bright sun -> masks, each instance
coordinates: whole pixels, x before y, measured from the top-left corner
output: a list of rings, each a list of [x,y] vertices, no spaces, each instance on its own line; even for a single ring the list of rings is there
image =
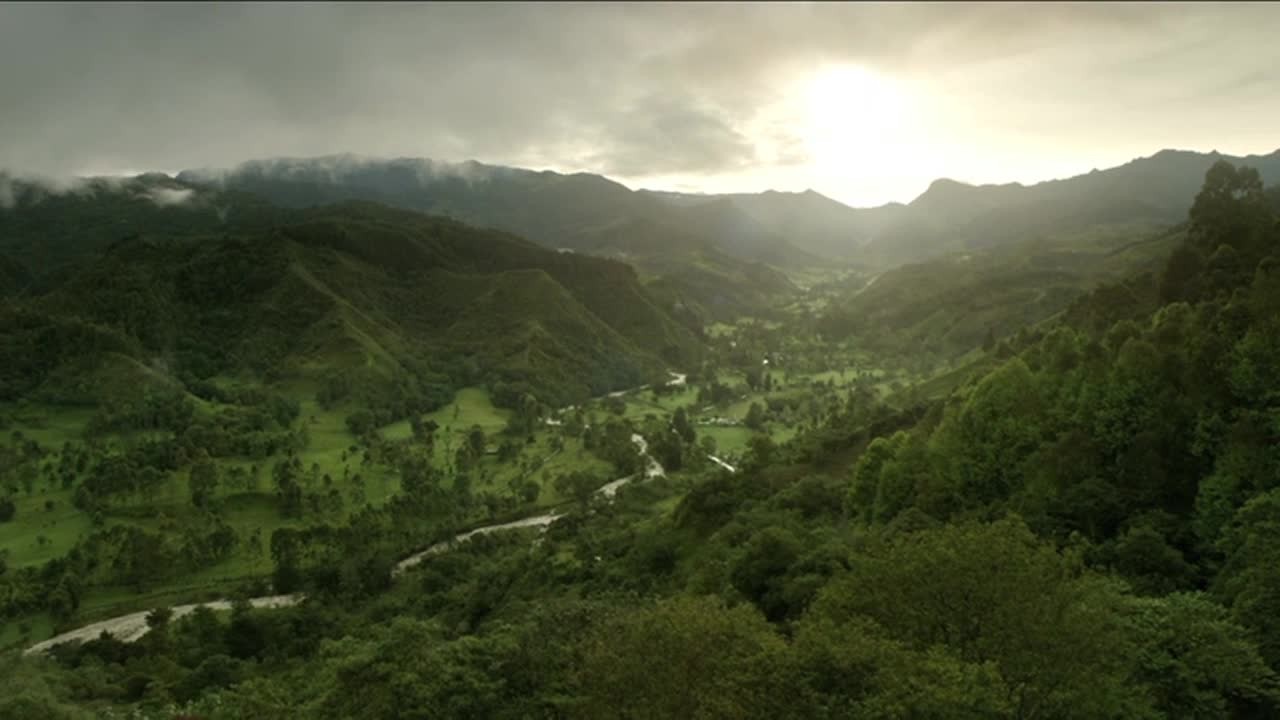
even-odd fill
[[[866,68],[850,65],[839,65],[825,68],[812,77],[805,88],[806,116],[805,138],[814,164],[832,168],[839,167],[876,165],[890,161],[895,150],[910,138],[907,125],[913,120],[910,98],[899,84]]]

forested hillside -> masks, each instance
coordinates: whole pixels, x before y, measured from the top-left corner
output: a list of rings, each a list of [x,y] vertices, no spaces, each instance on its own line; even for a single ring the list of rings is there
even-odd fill
[[[33,626],[61,626],[155,597],[188,597],[260,584],[271,574],[268,542],[276,531],[306,523],[346,522],[421,484],[450,488],[429,507],[409,505],[413,530],[394,546],[406,548],[466,524],[563,502],[552,480],[573,470],[590,482],[609,467],[614,448],[632,446],[626,437],[590,445],[549,434],[541,423],[546,411],[606,393],[669,380],[668,369],[694,366],[705,352],[696,319],[676,320],[642,287],[634,269],[614,260],[549,251],[512,235],[468,227],[456,221],[360,202],[303,210],[284,210],[247,195],[236,204],[258,209],[233,224],[188,207],[173,216],[139,193],[153,177],[125,187],[97,187],[70,197],[26,198],[4,210],[11,248],[38,253],[46,202],[60,201],[63,214],[85,220],[79,243],[75,228],[51,223],[61,268],[31,283],[18,263],[5,264],[8,295],[0,311],[0,549],[0,644],[29,639]],[[117,228],[106,220],[114,211],[126,222]],[[406,441],[419,449],[412,458],[403,455]]]
[[[24,289],[30,282],[29,272],[20,264],[11,258],[0,254],[0,297],[15,294]]]
[[[899,266],[871,276],[865,282],[845,289],[825,307],[817,328],[836,338],[853,338],[865,347],[902,356],[925,354],[940,358],[956,357],[981,346],[986,347],[1064,312],[1070,303],[1102,282],[1138,281],[1158,275],[1169,253],[1185,239],[1185,226],[1167,227],[1125,223],[950,254],[930,260]]]
[[[107,638],[55,650],[50,659],[9,659],[8,676],[19,690],[0,701],[4,711],[77,717],[106,708],[135,708],[145,717],[636,717],[763,717],[1254,718],[1280,713],[1280,537],[1280,211],[1255,170],[1219,162],[1210,169],[1180,232],[1158,236],[1173,252],[1145,254],[1037,325],[993,343],[967,372],[912,378],[915,385],[946,389],[938,396],[898,382],[886,387],[874,353],[805,338],[802,324],[743,322],[713,336],[711,357],[686,378],[689,387],[654,387],[553,416],[560,441],[597,448],[619,470],[638,467],[622,448],[630,432],[642,436],[667,472],[608,496],[589,492],[597,483],[571,472],[555,483],[570,500],[536,543],[534,529],[488,534],[425,559],[392,581],[391,566],[424,522],[459,497],[456,470],[419,465],[425,434],[390,444],[369,436],[367,448],[399,458],[400,492],[386,505],[275,531],[270,539],[273,589],[308,593],[295,609],[200,611],[179,622],[153,612],[148,633],[135,644]],[[746,441],[728,454],[725,418],[745,412]],[[333,248],[334,239],[285,246]],[[706,460],[711,452],[730,457],[732,466]],[[1146,231],[1134,231],[1132,243],[1154,242]],[[833,355],[852,363],[832,372]],[[39,452],[13,445],[14,458]]]
[[[0,172],[0,188],[10,201],[0,205],[0,254],[23,267],[38,280],[44,276],[64,273],[78,262],[94,256],[113,243],[130,236],[173,237],[238,232],[278,220],[281,210],[256,196],[242,193],[200,190],[162,174],[145,174],[130,178],[88,178],[69,183],[55,184],[20,178],[11,178]]]
[[[446,387],[478,382],[516,385],[561,404],[661,375],[662,363],[687,361],[698,347],[695,337],[653,305],[627,266],[601,259],[554,254],[509,236],[473,230],[452,222],[366,205],[351,205],[295,214],[286,222],[243,235],[183,240],[124,239],[52,290],[9,307],[0,326],[6,337],[4,397],[12,401],[35,391],[49,401],[78,401],[60,371],[66,363],[93,364],[112,352],[189,381],[242,374],[269,378],[380,375],[386,380],[416,374],[425,363]],[[93,388],[108,393],[114,384],[104,381]]]

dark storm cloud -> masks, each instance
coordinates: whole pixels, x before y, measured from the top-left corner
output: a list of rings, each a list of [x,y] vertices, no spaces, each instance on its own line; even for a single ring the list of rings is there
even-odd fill
[[[765,131],[776,150],[765,157],[748,127],[756,113],[783,100],[796,78],[826,62],[856,62],[889,74],[926,81],[972,105],[982,127],[1036,128],[1046,141],[1079,144],[1153,141],[1153,118],[1170,118],[1169,134],[1207,126],[1201,97],[1275,116],[1277,45],[1268,38],[1280,18],[1276,5],[923,3],[635,4],[143,4],[0,5],[0,167],[53,174],[231,165],[248,158],[355,152],[370,155],[412,155],[594,170],[625,177],[732,173],[757,164],[795,165],[804,155],[798,129],[777,126]],[[1262,136],[1262,119],[1231,117],[1221,127],[1240,139]],[[1188,134],[1184,147],[1204,141]]]

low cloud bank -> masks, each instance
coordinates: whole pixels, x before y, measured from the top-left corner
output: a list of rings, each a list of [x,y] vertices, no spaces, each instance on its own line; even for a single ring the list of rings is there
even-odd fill
[[[172,185],[174,181],[166,175],[142,175],[135,177],[103,176],[99,177],[56,177],[37,175],[18,175],[0,169],[0,209],[7,210],[22,205],[35,205],[50,197],[71,195],[89,198],[102,193],[128,193],[134,197],[147,200],[159,207],[175,207],[191,205],[201,198],[195,189]]]

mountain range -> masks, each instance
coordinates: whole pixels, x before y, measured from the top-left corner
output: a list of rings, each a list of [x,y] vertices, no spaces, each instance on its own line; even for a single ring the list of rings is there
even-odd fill
[[[152,231],[218,231],[287,208],[304,208],[348,200],[363,200],[443,216],[520,235],[545,247],[615,257],[653,275],[683,254],[728,275],[762,274],[752,263],[784,268],[851,262],[880,269],[945,254],[1115,224],[1175,224],[1183,220],[1208,167],[1220,159],[1257,168],[1267,186],[1280,181],[1280,152],[1240,157],[1164,149],[1117,167],[1035,184],[973,185],[941,178],[911,202],[854,209],[814,191],[708,195],[632,189],[600,175],[531,170],[469,162],[453,163],[407,158],[380,160],[351,155],[250,161],[228,170],[184,170],[172,178],[157,172],[126,179],[97,178],[83,181],[71,191],[52,191],[40,185],[0,175],[1,195],[24,212],[0,212],[0,254],[7,257],[1,289],[27,273],[35,278],[61,267],[69,258],[135,231],[133,219]]]
[[[2,389],[9,399],[40,391],[63,364],[55,337],[79,358],[82,340],[144,367],[179,367],[196,375],[282,368],[304,377],[318,355],[331,370],[339,357],[386,380],[412,372],[413,358],[467,358],[490,370],[485,383],[534,388],[545,400],[566,401],[633,384],[697,357],[704,326],[746,315],[762,316],[797,289],[785,271],[835,262],[891,271],[871,293],[852,287],[823,318],[835,334],[868,326],[917,327],[933,338],[954,337],[956,351],[972,346],[982,334],[1049,316],[1100,277],[1160,258],[1169,243],[1148,244],[1137,254],[1117,255],[1127,244],[1182,221],[1208,166],[1221,155],[1163,151],[1116,168],[1034,185],[972,185],[940,179],[913,202],[858,210],[814,192],[698,195],[631,189],[598,175],[541,172],[476,163],[446,164],[423,159],[371,160],[351,156],[250,162],[232,170],[87,179],[68,189],[4,177],[8,208],[0,209],[0,297],[17,297],[1,328],[11,355]],[[196,266],[219,278],[221,262],[252,270],[263,286],[228,296],[239,281],[229,275],[210,298],[188,302]],[[931,285],[935,293],[960,293],[973,306],[976,286],[992,293],[986,310],[954,318],[912,278],[919,274],[955,280]],[[1230,160],[1255,167],[1269,185],[1280,179],[1280,152]],[[198,324],[227,331],[194,347],[187,329]],[[950,254],[962,264],[925,267],[913,275],[908,266]],[[965,264],[964,253],[1002,250],[999,261]],[[455,364],[442,372],[454,382],[476,382]],[[1054,272],[1062,292],[1046,293],[1043,273]],[[1011,316],[1028,292],[1036,307]],[[1005,272],[972,276],[967,268],[980,266]],[[884,314],[910,315],[914,319],[889,322]]]
[[[619,254],[640,265],[655,255],[711,246],[736,259],[785,267],[813,266],[836,260],[886,267],[964,249],[971,249],[1116,223],[1174,224],[1183,220],[1207,169],[1219,159],[1258,168],[1266,185],[1280,181],[1280,152],[1242,157],[1166,149],[1117,167],[1035,184],[972,185],[942,178],[909,203],[854,209],[814,191],[708,195],[630,189],[608,178],[588,173],[561,174],[468,162],[453,164],[421,159],[374,160],[350,155],[252,161],[229,170],[188,170],[176,175],[179,182],[255,193],[285,206],[309,206],[346,199],[362,199],[454,217],[467,223],[515,232],[548,247]]]

